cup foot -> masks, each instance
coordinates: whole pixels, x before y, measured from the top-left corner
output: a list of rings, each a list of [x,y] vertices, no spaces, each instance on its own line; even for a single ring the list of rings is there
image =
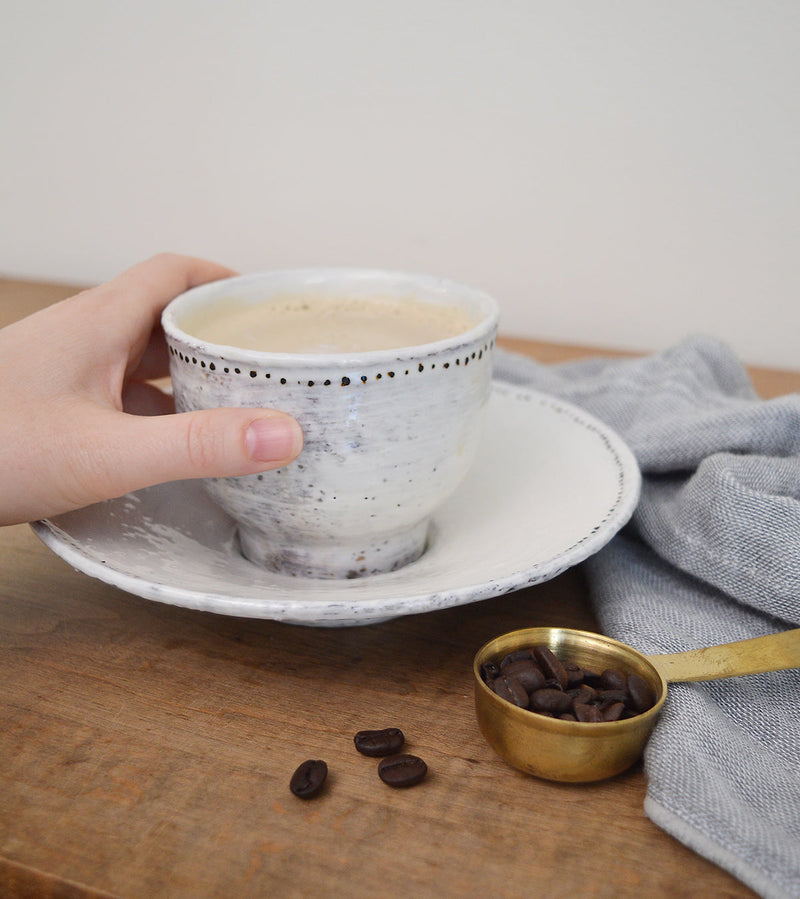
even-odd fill
[[[353,579],[395,571],[419,559],[426,550],[429,521],[424,520],[411,528],[390,534],[366,539],[357,544],[348,542],[316,541],[308,543],[297,541],[276,541],[273,537],[238,527],[239,547],[242,555],[250,561],[269,570],[290,576],[317,579]]]

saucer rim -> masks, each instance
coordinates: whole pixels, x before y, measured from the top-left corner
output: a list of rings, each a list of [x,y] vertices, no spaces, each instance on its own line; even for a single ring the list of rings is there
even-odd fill
[[[492,386],[492,397],[499,393],[526,402],[534,400],[556,412],[565,413],[576,423],[598,432],[618,462],[620,485],[616,500],[603,519],[565,550],[535,562],[516,566],[506,575],[447,590],[402,593],[402,584],[408,569],[363,579],[315,582],[315,586],[329,584],[332,596],[328,602],[321,596],[317,602],[301,598],[304,580],[270,572],[273,583],[264,586],[265,594],[260,598],[237,596],[232,592],[206,591],[163,583],[111,566],[91,555],[83,544],[58,525],[59,516],[30,523],[32,529],[48,548],[78,571],[141,598],[190,609],[238,617],[273,620],[292,624],[318,626],[365,626],[409,615],[455,607],[503,595],[551,580],[603,548],[630,519],[638,502],[641,489],[641,475],[638,464],[628,446],[614,430],[591,414],[571,403],[530,388],[494,379]],[[376,583],[377,579],[397,582],[398,593],[394,598],[380,597],[376,602],[354,594],[363,591],[365,583]],[[193,482],[170,482],[178,489]],[[166,485],[156,485],[145,490],[158,490]],[[220,510],[220,519],[228,517]]]

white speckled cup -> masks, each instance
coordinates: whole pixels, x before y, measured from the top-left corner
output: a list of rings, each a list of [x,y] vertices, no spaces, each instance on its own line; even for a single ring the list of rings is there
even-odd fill
[[[432,514],[459,485],[473,461],[491,388],[493,352],[499,313],[495,301],[480,291],[437,277],[358,269],[311,269],[242,276],[197,287],[174,299],[163,313],[177,410],[182,411],[223,406],[267,407],[284,411],[297,418],[306,437],[303,451],[295,461],[280,469],[246,477],[209,479],[204,482],[210,496],[237,522],[241,553],[255,563],[289,575],[319,578],[358,577],[392,571],[414,561],[424,552]],[[337,296],[388,296],[463,307],[479,323],[469,331],[448,339],[401,349],[317,355],[260,352],[209,343],[183,331],[180,323],[187,313],[229,298],[255,304],[281,294],[306,291]]]

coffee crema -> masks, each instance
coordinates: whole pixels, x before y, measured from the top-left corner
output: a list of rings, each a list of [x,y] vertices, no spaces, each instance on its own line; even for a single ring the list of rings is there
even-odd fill
[[[254,303],[232,298],[223,299],[210,306],[184,315],[179,322],[181,329],[192,336],[216,344],[263,352],[304,354],[353,353],[395,349],[426,344],[457,336],[474,328],[479,321],[457,306],[433,304],[413,297],[367,297],[296,295],[276,296],[267,301]]]

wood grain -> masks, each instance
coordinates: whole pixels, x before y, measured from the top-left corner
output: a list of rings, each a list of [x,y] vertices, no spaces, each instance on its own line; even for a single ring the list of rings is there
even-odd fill
[[[316,629],[195,612],[137,598],[75,572],[46,549],[25,525],[0,530],[0,887],[0,895],[63,898],[106,896],[135,897],[391,896],[615,897],[754,896],[747,888],[655,827],[641,810],[646,786],[640,766],[603,784],[557,785],[518,774],[495,757],[477,730],[472,703],[471,659],[482,643],[504,631],[532,625],[562,625],[597,630],[580,568],[546,584],[468,606],[354,629]],[[392,790],[377,779],[377,761],[357,754],[352,741],[356,730],[391,725],[404,729],[410,751],[424,757],[431,771],[424,783],[408,790]],[[288,793],[289,777],[301,760],[324,757],[331,771],[321,797],[305,803]],[[10,296],[7,281],[0,289],[4,316],[34,303],[18,281]],[[514,344],[551,362],[547,344]],[[42,304],[70,291],[35,288]]]

